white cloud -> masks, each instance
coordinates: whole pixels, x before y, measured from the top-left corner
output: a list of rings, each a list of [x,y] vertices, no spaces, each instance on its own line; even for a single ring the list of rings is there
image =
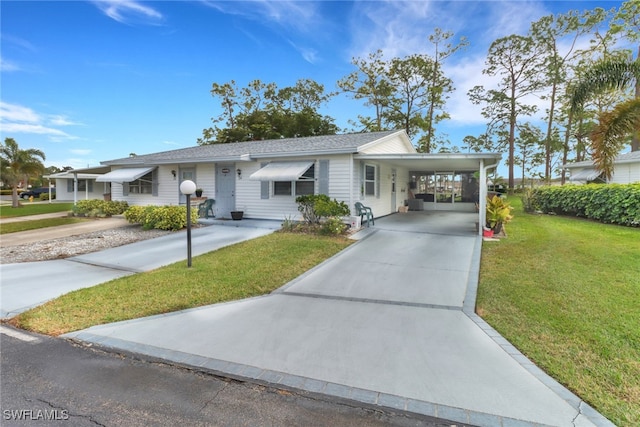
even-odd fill
[[[60,126],[74,126],[81,125],[81,123],[75,122],[69,119],[67,116],[63,115],[52,115],[48,116],[48,121],[51,125]]]
[[[218,1],[206,0],[202,3],[222,13],[229,15],[235,15],[256,22],[261,26],[265,26],[288,42],[302,57],[306,61],[312,64],[318,62],[318,51],[308,45],[322,44],[326,34],[334,32],[332,22],[325,20],[320,9],[320,3],[309,1],[270,0],[260,0],[248,2]],[[261,45],[262,41],[244,28],[238,29],[257,43]],[[293,34],[296,38],[296,42],[290,41]]]
[[[66,116],[60,115],[45,115],[38,113],[30,108],[15,104],[0,101],[0,124],[3,134],[19,133],[20,134],[28,134],[47,135],[53,140],[77,139],[75,137],[57,127],[75,125],[79,124],[69,120]]]
[[[91,153],[93,151],[89,149],[72,149],[69,151],[73,154],[80,155],[87,155]]]
[[[293,29],[301,33],[313,33],[315,29],[320,27],[321,16],[318,10],[318,4],[308,1],[268,0],[259,0],[248,2],[204,0],[202,3],[217,10],[222,13],[232,15],[236,15],[259,22],[261,24],[267,24],[272,23],[284,28]]]
[[[21,71],[21,67],[17,64],[14,62],[5,59],[1,57],[0,58],[0,71],[3,72],[12,72]]]
[[[0,101],[0,121],[4,122],[8,120],[9,121],[14,121],[34,123],[39,122],[41,119],[39,115],[29,108],[18,105],[6,103],[7,102]]]
[[[163,15],[156,10],[138,1],[124,0],[94,0],[93,2],[104,14],[118,22],[125,24],[137,23],[156,24],[161,23],[164,19]]]
[[[2,128],[3,132],[8,134],[13,133],[31,134],[35,134],[48,135],[52,137],[59,137],[70,138],[72,137],[63,131],[38,124],[24,123],[2,123]]]

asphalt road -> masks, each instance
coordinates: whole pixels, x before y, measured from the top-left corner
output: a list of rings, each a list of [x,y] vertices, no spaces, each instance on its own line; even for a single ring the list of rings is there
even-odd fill
[[[431,426],[435,427],[456,426],[453,422],[398,412],[383,412],[375,408],[363,408],[360,404],[292,390],[277,389],[264,385],[218,377],[211,373],[166,364],[159,361],[141,358],[133,354],[118,354],[96,347],[82,346],[66,340],[28,333],[2,325],[0,329],[1,368],[0,373],[1,395],[0,426],[42,425],[85,426],[147,426],[151,425],[228,426]]]

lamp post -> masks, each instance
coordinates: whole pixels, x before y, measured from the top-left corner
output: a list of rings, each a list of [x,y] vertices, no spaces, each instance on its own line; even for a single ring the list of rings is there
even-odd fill
[[[193,181],[189,180],[184,180],[180,185],[180,190],[183,195],[184,193],[186,197],[187,217],[187,247],[188,263],[188,267],[191,267],[192,263],[191,248],[191,213],[190,196],[194,193],[196,189],[196,185]]]

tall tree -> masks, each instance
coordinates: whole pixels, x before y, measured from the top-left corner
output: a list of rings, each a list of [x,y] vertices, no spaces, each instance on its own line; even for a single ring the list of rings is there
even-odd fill
[[[390,103],[390,98],[393,91],[388,79],[388,67],[381,50],[377,50],[376,52],[369,54],[368,58],[353,58],[352,63],[357,69],[336,83],[343,92],[351,94],[354,99],[363,100],[366,107],[374,107],[375,117],[360,116],[359,121],[366,131],[376,131],[387,130],[383,121],[387,109]]]
[[[545,141],[545,171],[544,175],[547,182],[551,179],[552,136],[556,111],[556,102],[562,86],[566,82],[567,68],[567,62],[572,59],[577,43],[582,36],[588,33],[594,25],[603,21],[607,14],[603,9],[598,8],[593,11],[588,11],[581,13],[574,11],[563,14],[545,16],[532,24],[530,32],[534,40],[539,46],[544,59],[546,83],[550,88],[550,93],[543,97],[549,99],[549,105],[547,117],[547,127]],[[567,47],[562,51],[561,44]]]
[[[540,149],[540,145],[545,143],[545,138],[541,129],[526,121],[519,129],[518,135],[516,139],[516,147],[518,151],[515,157],[515,161],[519,164],[522,170],[521,185],[525,186],[526,173],[532,176],[537,168],[545,162],[545,155]]]
[[[20,207],[17,191],[18,186],[21,182],[28,183],[29,177],[43,173],[45,168],[42,162],[45,160],[45,154],[41,150],[35,149],[21,149],[13,138],[5,138],[4,144],[0,144],[0,179],[12,188],[12,208]]]
[[[467,47],[468,43],[467,38],[461,37],[457,45],[453,45],[449,40],[453,37],[453,33],[449,31],[444,31],[439,28],[435,28],[434,33],[429,36],[429,41],[434,47],[432,75],[429,80],[429,93],[427,105],[427,111],[424,126],[425,134],[421,140],[420,145],[427,154],[437,145],[435,142],[435,124],[450,117],[444,110],[444,107],[448,93],[454,90],[452,81],[443,74],[442,69],[445,60],[453,55],[458,51]],[[440,110],[440,114],[435,113]]]
[[[397,128],[403,128],[410,137],[414,136],[421,130],[425,130],[425,122],[423,114],[429,99],[429,88],[428,83],[433,70],[433,61],[428,56],[415,54],[404,58],[394,58],[390,61],[389,72],[389,80],[394,89],[394,93],[387,115],[387,121]]]
[[[309,79],[298,80],[294,86],[279,89],[275,83],[264,83],[259,80],[253,80],[245,88],[239,88],[233,80],[223,84],[213,83],[211,92],[212,96],[220,100],[222,114],[211,119],[215,126],[203,130],[203,137],[197,140],[200,145],[241,141],[330,134],[335,134],[338,130],[331,117],[321,115],[318,111],[334,94],[325,92],[323,85]],[[221,122],[225,126],[217,126]]]
[[[508,133],[508,165],[509,169],[508,186],[511,191],[514,187],[514,170],[515,136],[517,124],[519,116],[529,116],[537,110],[536,105],[525,104],[525,97],[534,94],[543,87],[544,81],[540,78],[542,65],[540,53],[537,45],[532,38],[518,35],[513,35],[495,40],[490,47],[486,61],[487,67],[483,70],[483,74],[501,77],[497,89],[486,90],[481,86],[477,86],[470,90],[468,95],[474,104],[485,104],[482,110],[482,115],[490,120],[490,129],[505,127]]]

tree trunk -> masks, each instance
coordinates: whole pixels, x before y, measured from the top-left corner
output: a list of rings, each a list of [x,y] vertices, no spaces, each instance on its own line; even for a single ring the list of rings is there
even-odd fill
[[[563,165],[567,164],[569,149],[569,145],[571,129],[572,124],[573,114],[569,112],[567,123],[567,128],[566,128],[564,144],[563,149]],[[566,170],[564,167],[561,174],[561,185],[564,185],[566,181]]]
[[[557,90],[557,84],[555,78],[552,86],[551,101],[549,112],[549,117],[547,133],[545,144],[545,180],[549,185],[551,178],[551,145],[552,129],[554,113],[556,92]]]

